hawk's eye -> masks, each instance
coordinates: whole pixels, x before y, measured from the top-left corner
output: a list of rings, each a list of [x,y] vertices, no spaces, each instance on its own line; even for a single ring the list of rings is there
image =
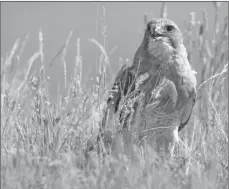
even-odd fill
[[[165,27],[166,31],[170,32],[175,28],[171,25],[168,25]]]

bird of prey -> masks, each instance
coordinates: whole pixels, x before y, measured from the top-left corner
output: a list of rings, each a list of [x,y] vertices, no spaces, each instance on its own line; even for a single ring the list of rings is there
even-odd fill
[[[142,43],[135,54],[132,66],[123,66],[117,75],[112,89],[109,96],[101,130],[104,130],[115,127],[118,132],[129,133],[123,137],[125,141],[132,140],[139,142],[144,139],[150,145],[155,147],[158,151],[163,150],[167,153],[172,154],[176,142],[178,142],[178,132],[182,130],[189,121],[196,98],[196,79],[194,70],[192,70],[187,57],[186,49],[183,43],[182,33],[174,21],[164,18],[159,18],[148,21]]]

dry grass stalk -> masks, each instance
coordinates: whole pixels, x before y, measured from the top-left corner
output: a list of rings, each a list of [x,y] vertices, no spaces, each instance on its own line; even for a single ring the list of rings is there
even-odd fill
[[[65,46],[64,46],[61,58],[64,68],[64,85],[66,90],[67,87],[67,69],[65,57],[66,57],[67,49],[71,39],[73,32],[74,31],[70,31],[67,38],[65,42]]]
[[[163,2],[162,5],[161,12],[161,16],[160,14],[161,18],[166,18],[168,16],[167,11],[167,9],[166,2]]]

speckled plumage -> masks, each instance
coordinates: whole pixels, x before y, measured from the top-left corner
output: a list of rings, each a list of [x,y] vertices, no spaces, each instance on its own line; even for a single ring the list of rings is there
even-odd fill
[[[172,144],[172,149],[175,143],[178,139],[178,131],[182,130],[187,123],[191,115],[196,96],[196,80],[194,72],[191,67],[187,58],[186,50],[183,44],[182,34],[178,27],[173,21],[164,18],[152,20],[148,23],[142,43],[136,52],[132,66],[129,67],[125,66],[120,70],[116,78],[114,85],[107,103],[107,108],[103,124],[103,128],[117,126],[121,131],[127,129],[130,135],[135,135],[135,140],[140,141],[144,138],[158,149],[162,147],[165,151],[169,151],[169,144]]]

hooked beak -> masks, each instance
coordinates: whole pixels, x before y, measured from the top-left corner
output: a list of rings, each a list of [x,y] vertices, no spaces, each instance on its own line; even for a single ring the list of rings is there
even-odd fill
[[[150,28],[151,36],[153,39],[156,39],[163,36],[163,34],[159,31],[158,27],[154,24],[152,24]]]

